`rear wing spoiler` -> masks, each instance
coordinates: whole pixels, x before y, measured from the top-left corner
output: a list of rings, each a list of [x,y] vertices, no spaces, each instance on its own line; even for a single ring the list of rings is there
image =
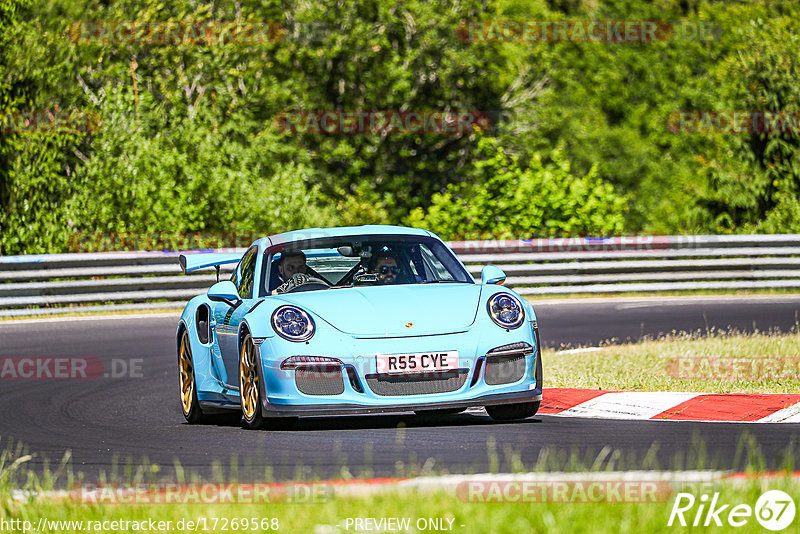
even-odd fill
[[[244,253],[200,253],[196,254],[180,254],[179,261],[184,274],[196,270],[214,267],[217,273],[217,279],[219,275],[220,266],[224,264],[238,263],[241,259]]]

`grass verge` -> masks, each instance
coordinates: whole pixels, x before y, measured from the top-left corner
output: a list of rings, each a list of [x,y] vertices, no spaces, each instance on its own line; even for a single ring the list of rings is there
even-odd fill
[[[558,533],[563,532],[673,532],[681,529],[675,517],[673,526],[667,526],[678,492],[663,496],[661,502],[591,502],[568,495],[569,502],[512,502],[490,503],[470,502],[447,491],[395,491],[367,497],[335,497],[327,501],[310,504],[276,504],[130,505],[84,505],[68,502],[57,503],[43,499],[24,504],[6,502],[3,511],[6,520],[23,517],[33,525],[38,525],[41,519],[47,527],[38,532],[76,532],[139,531],[128,523],[114,528],[111,521],[135,521],[144,524],[163,523],[162,532],[196,531],[205,532],[266,531],[311,534],[333,534],[355,531],[356,519],[373,518],[375,522],[392,518],[407,522],[408,528],[388,528],[384,531],[418,532],[442,530],[460,533],[516,534],[538,532]],[[723,527],[712,531],[729,531],[728,516],[733,506],[745,504],[752,510],[765,490],[782,490],[796,500],[800,493],[797,482],[785,477],[768,481],[752,480],[743,484],[723,483],[684,492],[696,498],[696,504],[682,515],[690,526],[695,519],[701,495],[717,496],[717,507],[728,505],[719,518]],[[739,518],[747,522],[736,532],[765,532],[755,516]],[[796,531],[796,517],[787,532]],[[706,518],[704,513],[700,515],[700,530]]]
[[[673,391],[720,393],[800,393],[800,332],[786,334],[768,333],[748,334],[712,331],[703,334],[675,334],[635,344],[609,346],[560,351],[545,349],[543,356],[547,386],[612,390]]]
[[[738,532],[764,532],[755,515],[760,498],[766,491],[781,490],[800,504],[800,479],[791,476],[795,469],[796,447],[789,446],[781,455],[779,474],[764,474],[765,460],[753,438],[743,435],[739,443],[747,477],[727,478],[709,473],[704,443],[689,439],[680,468],[700,470],[692,481],[659,471],[655,444],[642,459],[626,461],[622,452],[604,448],[599,454],[582,457],[545,447],[535,464],[510,470],[516,475],[483,475],[477,487],[464,481],[454,481],[436,486],[388,487],[366,493],[357,486],[307,480],[303,483],[284,483],[284,491],[253,491],[251,483],[236,484],[236,477],[221,485],[193,477],[177,465],[170,484],[154,477],[165,472],[153,466],[141,465],[119,478],[113,475],[92,483],[81,482],[81,476],[73,474],[68,459],[41,474],[25,468],[32,457],[19,445],[0,454],[0,527],[3,532],[274,532],[332,534],[368,531],[367,517],[377,522],[391,518],[406,522],[402,528],[382,528],[387,532],[410,532],[443,531],[463,533],[596,532],[671,532],[679,528],[677,516],[668,524],[677,503],[681,508],[695,501],[682,515],[689,526],[698,516],[701,504],[716,499],[717,507],[729,505],[719,517],[723,527],[712,531],[730,531],[728,514],[735,505],[748,505],[752,512]],[[707,515],[700,513],[699,525],[702,530]],[[797,518],[786,531],[793,532],[798,522]],[[770,504],[777,515],[780,504]],[[374,522],[371,531],[381,531]]]

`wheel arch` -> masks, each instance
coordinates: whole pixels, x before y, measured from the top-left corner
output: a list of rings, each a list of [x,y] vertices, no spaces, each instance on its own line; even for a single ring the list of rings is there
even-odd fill
[[[191,343],[197,340],[192,337],[197,335],[197,329],[195,323],[197,319],[197,311],[200,306],[208,306],[207,296],[203,295],[199,295],[189,300],[181,314],[176,332],[176,346],[179,351],[181,338],[184,332],[188,332]]]
[[[181,341],[183,334],[188,332],[189,330],[182,317],[177,328],[176,339],[176,348],[179,359],[180,357],[180,351]]]
[[[240,325],[238,337],[238,344],[239,352],[241,352],[242,343],[247,335],[252,335],[250,326],[245,319]]]
[[[261,343],[254,343],[255,355],[258,367],[261,373],[259,383],[259,391],[262,399],[264,400],[268,398],[267,396],[268,392],[264,372],[263,363],[261,357]],[[246,318],[241,322],[238,337],[238,352],[241,356],[243,341],[248,334],[253,337],[252,327]]]

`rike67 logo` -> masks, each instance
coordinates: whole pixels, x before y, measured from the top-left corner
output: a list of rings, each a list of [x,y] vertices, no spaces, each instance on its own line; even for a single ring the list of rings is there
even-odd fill
[[[769,490],[762,494],[756,502],[754,508],[747,504],[741,504],[733,505],[729,503],[719,503],[719,493],[714,493],[710,500],[708,494],[702,494],[698,500],[691,493],[677,493],[667,526],[679,525],[684,526],[723,526],[725,522],[730,527],[741,527],[748,523],[754,515],[757,521],[763,528],[773,531],[781,531],[791,525],[795,517],[796,511],[795,504],[791,496],[781,490]]]

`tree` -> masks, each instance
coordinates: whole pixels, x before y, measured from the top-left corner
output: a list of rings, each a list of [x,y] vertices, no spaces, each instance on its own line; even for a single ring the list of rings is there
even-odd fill
[[[445,239],[524,238],[535,236],[596,235],[606,236],[618,234],[623,230],[624,212],[626,200],[615,192],[613,186],[600,180],[595,166],[584,176],[574,175],[560,148],[549,154],[552,164],[544,164],[541,157],[534,157],[527,166],[521,166],[518,156],[507,153],[494,137],[480,136],[478,140],[478,157],[470,170],[472,179],[459,184],[451,184],[444,193],[434,194],[431,207],[425,212],[419,207],[411,213],[409,221],[412,225],[431,229]]]
[[[726,85],[723,100],[727,108],[756,113],[756,121],[750,121],[747,131],[722,136],[707,162],[711,186],[701,202],[705,205],[716,231],[726,232],[737,231],[800,232],[800,115],[800,38],[794,30],[800,9],[795,8],[787,13],[768,20],[752,20],[741,29],[746,45],[720,65],[717,77],[735,81]]]
[[[86,134],[81,132],[51,131],[55,113],[71,106],[60,95],[60,89],[66,86],[63,76],[64,44],[59,36],[41,30],[35,22],[28,21],[33,4],[26,0],[0,0],[0,254],[30,253],[63,250],[66,240],[63,200],[72,194],[71,176],[78,159],[72,150],[84,142]]]

